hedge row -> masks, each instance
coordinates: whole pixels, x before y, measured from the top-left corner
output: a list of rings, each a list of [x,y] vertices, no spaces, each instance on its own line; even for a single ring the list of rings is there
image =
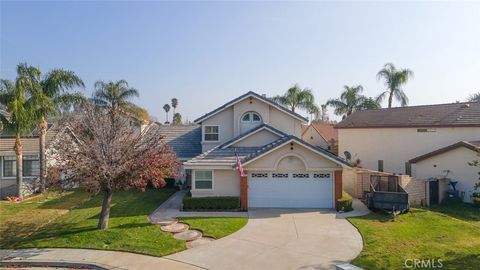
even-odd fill
[[[206,197],[192,198],[190,192],[188,192],[183,199],[183,209],[186,210],[235,210],[240,208],[240,197]]]

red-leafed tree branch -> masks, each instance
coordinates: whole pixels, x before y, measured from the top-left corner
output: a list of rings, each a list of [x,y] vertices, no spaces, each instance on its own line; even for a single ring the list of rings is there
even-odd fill
[[[62,136],[55,144],[52,154],[56,161],[55,168],[62,178],[62,183],[71,182],[93,194],[103,193],[103,203],[98,225],[99,230],[108,228],[111,199],[115,191],[133,188],[144,191],[149,184],[156,188],[161,188],[166,184],[164,179],[178,176],[181,163],[176,157],[175,153],[162,140],[162,136],[156,126],[151,126],[142,130],[140,126],[135,124],[128,115],[120,113],[112,114],[108,108],[87,104],[72,118],[67,120],[66,125],[71,129],[71,136]]]

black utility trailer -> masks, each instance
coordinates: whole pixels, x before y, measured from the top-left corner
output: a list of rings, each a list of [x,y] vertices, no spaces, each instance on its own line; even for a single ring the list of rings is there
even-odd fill
[[[372,175],[370,181],[370,191],[367,195],[367,205],[369,209],[378,209],[385,210],[391,212],[395,214],[399,212],[401,213],[405,212],[409,210],[408,193],[399,185],[397,176],[386,176]]]

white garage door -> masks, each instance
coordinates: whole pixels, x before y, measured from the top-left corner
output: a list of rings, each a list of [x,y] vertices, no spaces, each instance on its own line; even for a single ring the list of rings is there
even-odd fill
[[[249,207],[278,208],[333,208],[333,173],[329,172],[303,173],[272,173],[254,172],[249,175],[248,184],[249,195],[248,193]]]

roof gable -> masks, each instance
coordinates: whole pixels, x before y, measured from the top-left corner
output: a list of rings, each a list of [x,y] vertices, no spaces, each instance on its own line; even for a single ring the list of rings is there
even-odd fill
[[[249,155],[245,157],[242,161],[246,165],[261,157],[262,157],[274,151],[279,148],[292,142],[295,142],[312,151],[313,151],[331,161],[342,166],[342,167],[346,167],[351,168],[352,166],[348,162],[332,153],[322,148],[314,146],[292,135],[288,135],[277,140],[271,143],[264,146],[254,153]],[[236,167],[236,164],[233,166]]]
[[[414,158],[409,161],[411,163],[416,163],[430,158],[447,152],[460,147],[464,147],[473,151],[480,151],[480,141],[470,141],[472,142],[464,141],[460,141],[460,142],[447,146]]]
[[[199,124],[203,121],[232,106],[250,97],[255,98],[279,110],[280,111],[285,113],[303,122],[308,122],[308,119],[304,117],[299,114],[292,111],[285,107],[280,105],[273,101],[267,98],[252,91],[248,92],[228,102],[214,110],[195,120],[194,123]]]
[[[223,149],[224,149],[242,141],[243,140],[250,137],[255,134],[256,134],[261,131],[264,130],[268,131],[280,137],[288,136],[289,135],[279,130],[274,128],[271,126],[266,124],[262,124],[257,127],[254,128],[249,131],[234,138],[226,142],[219,147]]]

